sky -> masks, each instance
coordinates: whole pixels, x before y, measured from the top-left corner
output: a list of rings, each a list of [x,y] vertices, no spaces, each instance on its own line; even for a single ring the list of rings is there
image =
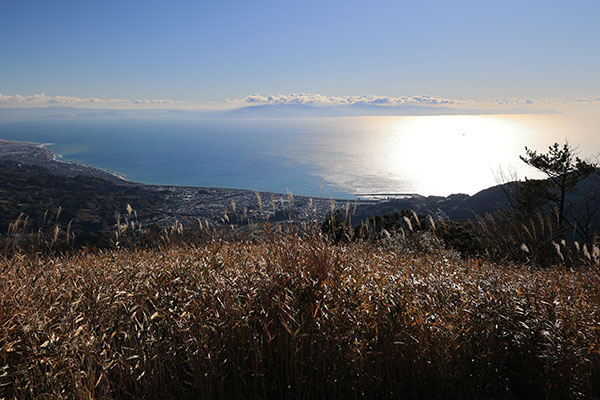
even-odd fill
[[[557,101],[600,101],[600,1],[522,1],[241,1],[51,1],[3,0],[0,15],[0,107],[56,104],[131,107],[213,108],[304,99],[360,99],[362,95],[383,103],[391,99],[411,99],[431,104],[432,98],[460,103],[507,102],[511,105]]]

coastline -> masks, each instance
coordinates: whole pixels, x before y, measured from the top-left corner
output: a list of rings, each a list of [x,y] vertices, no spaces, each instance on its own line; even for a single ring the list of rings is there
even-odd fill
[[[343,214],[350,210],[353,223],[357,223],[374,215],[391,213],[405,209],[433,216],[438,219],[471,220],[474,214],[483,215],[487,212],[506,207],[504,193],[499,187],[488,188],[475,195],[452,195],[447,197],[433,196],[422,196],[410,194],[372,193],[373,198],[339,199],[303,196],[234,188],[182,186],[141,183],[127,180],[113,173],[94,167],[66,161],[56,160],[53,152],[37,143],[0,141],[0,161],[9,161],[40,166],[57,175],[68,177],[84,176],[103,179],[114,185],[143,189],[152,195],[159,193],[162,200],[152,207],[154,215],[148,222],[163,226],[179,223],[189,226],[198,226],[199,221],[208,221],[211,226],[232,225],[232,221],[238,222],[251,218],[254,222],[265,221],[284,221],[307,222],[321,221],[335,209],[339,209]]]
[[[350,204],[364,205],[373,204],[373,201],[357,199],[351,202],[347,200],[300,196],[244,189],[213,187],[202,187],[148,184],[128,180],[115,172],[74,162],[61,160],[49,149],[47,143],[17,142],[0,139],[0,162],[6,161],[26,165],[32,165],[44,168],[54,175],[70,178],[84,177],[104,179],[108,184],[145,190],[153,196],[158,194],[161,199],[150,212],[154,216],[143,222],[164,226],[180,223],[186,226],[198,226],[199,221],[205,221],[212,226],[227,225],[234,225],[234,221],[239,223],[245,219],[255,221],[285,221],[308,222],[321,220],[331,211],[332,207],[341,209]]]
[[[77,166],[80,166],[96,170],[101,171],[114,176],[114,177],[132,184],[144,184],[146,183],[137,182],[127,179],[126,175],[108,169],[86,164],[81,162],[77,162],[65,160],[61,154],[55,153],[50,149],[46,149],[45,145],[53,145],[53,143],[49,144],[45,144],[41,146],[43,148],[51,152],[53,157],[53,161],[60,163]]]
[[[61,154],[56,153],[48,147],[56,143],[42,143],[23,141],[5,140],[0,138],[0,161],[5,160],[21,162],[38,165],[46,168],[50,167],[53,162],[68,167],[72,167],[80,169],[84,169],[88,172],[98,172],[110,175],[111,177],[116,178],[126,184],[139,185],[151,187],[170,188],[201,189],[209,189],[235,191],[240,191],[265,194],[269,195],[272,194],[288,197],[290,193],[282,193],[265,191],[261,191],[245,188],[233,188],[217,186],[196,186],[182,185],[160,184],[140,182],[128,179],[126,175],[109,169],[87,164],[77,161],[71,161],[65,160]],[[20,148],[16,151],[25,152],[28,147],[40,149],[44,156],[43,158],[35,152],[31,152],[27,159],[19,159],[11,155],[15,151],[6,150],[6,145]],[[292,194],[294,198],[302,198],[325,201],[347,202],[349,199],[332,198],[324,197],[300,195]],[[361,199],[357,197],[349,202],[370,203],[375,200]],[[411,194],[409,197],[416,196]]]
[[[9,141],[0,139],[0,160],[5,161],[11,161],[29,165],[36,165],[45,168],[54,173],[61,175],[73,177],[80,175],[97,177],[108,180],[115,183],[120,183],[137,184],[134,182],[128,181],[117,174],[98,168],[79,163],[60,160],[54,152],[47,147],[52,143],[44,143]]]

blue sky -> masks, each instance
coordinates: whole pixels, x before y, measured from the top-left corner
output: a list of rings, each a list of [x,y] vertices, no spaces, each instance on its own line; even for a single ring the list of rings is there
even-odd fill
[[[116,99],[170,99],[186,105],[244,98],[254,93],[262,95],[305,93],[333,96],[356,96],[366,94],[391,97],[428,95],[454,99],[534,99],[599,96],[600,89],[600,1],[332,1],[85,1],[47,1],[7,0],[2,3],[0,15],[0,95],[14,104],[17,99],[42,93],[49,97]]]

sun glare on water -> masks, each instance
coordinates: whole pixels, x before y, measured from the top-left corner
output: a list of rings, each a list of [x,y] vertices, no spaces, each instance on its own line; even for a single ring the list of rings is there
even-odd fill
[[[542,139],[540,133],[544,128],[538,123],[532,123],[536,116],[468,116],[455,115],[451,116],[381,117],[355,121],[355,133],[344,135],[344,143],[338,141],[339,149],[344,148],[345,157],[355,159],[354,168],[345,167],[353,172],[353,177],[347,176],[346,183],[355,182],[355,193],[415,193],[425,195],[447,195],[453,193],[473,194],[480,190],[497,184],[497,177],[500,170],[513,171],[521,178],[525,175],[535,177],[519,159],[519,155],[524,153],[524,147],[547,146],[547,138]],[[544,116],[544,121],[551,121],[553,117]],[[335,179],[343,180],[341,172]],[[360,176],[370,177],[361,181]]]
[[[327,132],[316,136],[302,148],[310,149],[296,156],[318,166],[322,179],[327,183],[336,185],[347,193],[362,194],[413,194],[446,196],[455,193],[472,194],[502,182],[501,173],[507,178],[538,178],[542,176],[518,158],[525,153],[525,146],[542,151],[555,141],[563,143],[566,138],[574,145],[581,145],[582,156],[589,156],[600,147],[593,128],[574,125],[572,120],[561,115],[475,115],[360,117],[338,120],[318,121],[318,132]]]
[[[381,167],[399,177],[410,175],[416,184],[414,191],[421,194],[473,193],[489,184],[493,184],[494,174],[493,168],[512,164],[517,154],[522,151],[523,133],[519,124],[509,120],[486,116],[430,116],[408,118],[391,126],[387,142],[381,150]],[[489,165],[492,161],[496,166]]]

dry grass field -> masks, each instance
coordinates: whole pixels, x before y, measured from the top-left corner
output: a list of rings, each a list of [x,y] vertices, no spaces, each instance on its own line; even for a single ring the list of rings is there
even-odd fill
[[[416,251],[390,239],[387,244],[352,243],[335,245],[316,232],[308,234],[288,233],[266,233],[257,239],[213,240],[198,245],[169,245],[153,249],[78,250],[64,255],[13,255],[0,260],[0,398],[273,398],[597,398],[600,394],[600,270],[590,267],[570,271],[561,266],[543,269],[514,265],[500,265],[459,257],[445,250]]]

